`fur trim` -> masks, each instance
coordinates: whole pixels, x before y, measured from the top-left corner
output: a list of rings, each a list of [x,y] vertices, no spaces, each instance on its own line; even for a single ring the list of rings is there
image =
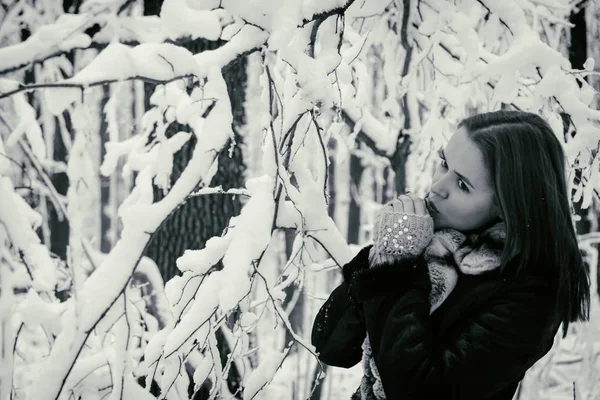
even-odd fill
[[[372,350],[368,336],[368,334],[362,344],[362,349],[363,353],[362,362],[364,374],[361,381],[360,390],[360,400],[384,400],[386,399],[379,373],[375,364],[375,362],[372,356]]]

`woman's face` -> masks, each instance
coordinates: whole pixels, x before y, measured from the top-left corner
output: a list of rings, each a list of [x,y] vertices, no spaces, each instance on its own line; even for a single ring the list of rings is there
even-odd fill
[[[494,203],[494,193],[488,172],[485,166],[482,153],[473,141],[469,138],[466,130],[462,126],[452,136],[445,149],[439,151],[440,160],[434,174],[430,191],[426,198],[430,212],[433,218],[435,229],[452,228],[463,232],[477,229],[496,219],[499,215],[499,210]]]

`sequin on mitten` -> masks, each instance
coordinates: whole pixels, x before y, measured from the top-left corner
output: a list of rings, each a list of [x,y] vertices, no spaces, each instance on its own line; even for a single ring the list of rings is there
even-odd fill
[[[429,243],[433,235],[433,219],[428,215],[399,213],[386,211],[382,211],[376,217],[373,231],[374,245],[370,252],[370,263],[380,264],[384,262],[392,262],[404,256],[416,256],[420,254]]]

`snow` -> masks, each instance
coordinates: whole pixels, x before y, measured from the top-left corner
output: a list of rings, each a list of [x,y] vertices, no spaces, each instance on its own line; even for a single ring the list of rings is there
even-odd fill
[[[205,247],[200,250],[185,250],[184,254],[177,259],[177,266],[180,271],[184,272],[188,270],[196,274],[202,275],[208,272],[209,268],[213,266],[224,257],[226,251],[230,244],[230,237],[211,237],[206,243]]]
[[[220,0],[196,0],[190,5],[193,5],[193,8],[203,10],[211,10],[219,7],[221,2]]]
[[[139,375],[143,375],[147,374],[152,364],[158,361],[162,354],[164,346],[171,329],[165,328],[155,334],[150,340],[146,348],[144,355],[144,360],[140,367]]]
[[[243,313],[240,319],[240,325],[242,329],[246,332],[252,332],[254,329],[259,317],[255,314],[251,312],[246,312],[244,313]]]
[[[210,68],[214,66],[222,68],[228,64],[241,54],[248,51],[259,48],[265,43],[268,37],[267,33],[256,27],[249,25],[245,25],[238,34],[233,37],[227,44],[217,49],[213,50],[204,51],[193,56],[197,64],[195,71],[196,76],[201,77],[206,76]]]
[[[135,77],[163,81],[178,78],[194,74],[196,67],[192,54],[184,48],[167,43],[144,43],[132,48],[119,43],[111,43],[93,59],[93,61],[71,78],[62,81],[62,85],[80,85],[84,87],[95,85],[102,82],[119,81],[130,79]],[[62,88],[57,90],[45,92],[48,105],[53,114],[57,115],[63,111],[79,97],[80,89],[74,89]]]
[[[216,271],[206,277],[194,297],[189,310],[183,317],[168,336],[165,343],[163,351],[167,357],[179,350],[184,344],[193,342],[195,340],[201,344],[207,339],[209,323],[208,322],[215,312],[219,303],[218,292],[222,290],[224,275],[221,271]]]
[[[242,29],[245,24],[242,20],[237,20],[232,23],[224,27],[222,32],[221,35],[221,40],[229,41]]]
[[[250,375],[245,383],[244,400],[248,400],[255,399],[259,393],[273,378],[275,374],[280,367],[288,351],[280,352],[276,352],[274,351],[263,359],[259,365]]]
[[[135,273],[136,277],[142,276],[143,283],[150,286],[149,295],[153,301],[153,305],[156,313],[156,318],[164,325],[168,325],[172,322],[173,318],[165,291],[165,286],[159,268],[153,260],[147,257],[142,257],[136,269]]]
[[[345,14],[346,17],[355,18],[365,17],[372,16],[383,13],[387,7],[393,4],[391,0],[362,0],[354,1],[347,10]]]
[[[84,49],[89,47],[92,43],[91,38],[87,34],[79,33],[68,38],[64,41],[59,44],[59,50],[66,52],[76,48]]]
[[[6,230],[8,237],[14,246],[21,251],[24,259],[31,270],[33,277],[33,286],[37,291],[42,292],[52,291],[56,285],[57,279],[54,264],[50,258],[47,247],[41,244],[39,238],[33,230],[31,224],[27,222],[25,216],[31,216],[34,211],[21,212],[26,206],[21,198],[14,191],[12,184],[8,178],[4,177],[0,179],[0,221]]]
[[[208,118],[214,122],[214,126],[222,126],[220,137],[214,129],[212,142],[205,140],[195,147],[193,156],[184,172],[165,198],[154,204],[140,204],[124,209],[122,213],[124,226],[121,238],[99,267],[84,283],[84,292],[88,295],[82,299],[81,313],[75,314],[73,303],[65,313],[63,333],[57,338],[50,355],[39,367],[39,372],[36,376],[36,384],[30,388],[29,395],[39,399],[52,398],[65,388],[58,377],[66,375],[91,329],[116,300],[125,286],[145,247],[150,235],[176,206],[183,201],[186,195],[190,193],[212,164],[212,160],[208,157],[200,158],[200,154],[204,155],[208,148],[223,147],[227,139],[231,134],[231,110],[225,84],[219,70],[212,69],[205,89],[220,101]],[[195,134],[202,136],[202,131]]]
[[[307,396],[318,364],[307,335],[318,301],[327,295],[326,273],[346,263],[368,240],[372,214],[393,191],[393,175],[388,158],[394,154],[400,134],[412,141],[407,183],[421,189],[427,185],[432,150],[443,145],[466,109],[496,108],[500,102],[517,104],[546,115],[572,164],[578,156],[587,185],[569,183],[584,208],[594,206],[594,189],[598,187],[600,158],[591,150],[597,148],[599,112],[593,108],[594,86],[576,80],[593,73],[594,59],[587,60],[580,75],[553,44],[544,44],[537,33],[542,19],[549,39],[558,32],[565,5],[554,16],[526,0],[481,0],[493,13],[485,24],[482,19],[486,12],[479,2],[434,0],[423,3],[424,21],[411,9],[408,41],[414,46],[408,76],[400,74],[406,52],[399,40],[397,4],[384,0],[355,0],[342,20],[334,15],[321,23],[315,44],[310,43],[315,15],[348,5],[349,0],[165,0],[160,17],[140,17],[138,4],[126,16],[114,14],[121,2],[99,0],[83,4],[92,14],[66,15],[52,22],[62,10],[51,2],[39,3],[44,12],[19,3],[20,18],[0,26],[0,39],[26,25],[34,32],[28,41],[0,48],[0,71],[42,59],[57,51],[90,46],[91,40],[82,30],[96,21],[103,26],[93,42],[110,44],[96,57],[92,51],[78,53],[74,65],[64,56],[35,65],[36,83],[53,82],[67,87],[44,89],[41,107],[31,105],[23,92],[6,99],[9,129],[0,142],[0,232],[2,250],[0,313],[2,363],[15,367],[13,386],[8,373],[0,373],[0,391],[14,386],[18,398],[54,399],[72,396],[91,399],[154,398],[136,382],[133,376],[154,375],[165,399],[187,399],[188,370],[197,389],[207,378],[213,383],[212,398],[230,398],[226,378],[233,364],[243,376],[244,398],[282,398]],[[143,255],[152,235],[176,208],[192,196],[242,195],[242,213],[229,221],[225,235],[210,238],[202,249],[184,251],[175,262],[180,273],[164,285],[156,264]],[[29,206],[28,200],[53,193],[31,173],[31,189],[16,189],[21,144],[48,170],[54,170],[54,130],[58,127],[69,153],[67,205],[71,232],[68,258],[73,284],[68,301],[58,302],[53,291],[66,280],[36,230],[48,231],[47,206]],[[256,52],[256,74],[249,78],[255,90],[246,98],[248,119],[239,132],[255,145],[245,187],[225,189],[210,184],[218,169],[218,154],[234,139],[232,107],[222,69],[249,52]],[[120,238],[107,255],[89,248],[100,240],[84,237],[87,186],[97,184],[96,168],[107,178],[119,173],[136,183],[118,207]],[[88,141],[99,134],[81,114],[82,104],[92,104],[87,88],[119,81],[104,109],[88,109],[106,117],[110,139],[102,164],[86,155]],[[324,382],[326,399],[346,398],[360,382],[361,365],[350,371],[330,368]],[[135,90],[126,80],[159,82],[144,118],[122,121]],[[226,39],[219,49],[194,54],[168,41],[190,38]],[[348,201],[352,195],[361,208],[359,244],[347,245]],[[177,181],[171,182],[175,154],[194,136],[193,157]],[[361,186],[354,188],[349,181],[349,153],[361,157]],[[558,109],[570,114],[577,128],[577,137],[565,141]],[[304,323],[297,331],[289,312],[299,298],[304,302]],[[232,349],[223,364],[217,348],[216,331],[220,330]],[[0,78],[0,93],[20,89],[19,81]],[[283,229],[294,235],[290,258],[284,255]],[[328,184],[336,187],[333,219],[329,214]],[[172,121],[192,128],[165,137]],[[23,322],[16,355],[12,353],[14,334]],[[161,201],[154,200],[154,185],[165,192]],[[311,285],[306,275],[314,274],[322,286]],[[296,290],[284,309],[287,287]],[[289,354],[288,334],[299,351]],[[514,36],[504,40],[505,22]],[[15,298],[11,287],[27,290]],[[154,308],[154,315],[147,314],[143,306]],[[119,42],[140,42],[133,48]],[[352,133],[343,119],[355,124]],[[189,95],[187,84],[198,84]],[[25,264],[13,256],[22,253]],[[393,12],[378,15],[389,6]],[[273,196],[281,190],[278,204]]]
[[[433,14],[427,18],[420,24],[418,29],[419,33],[426,36],[430,36],[434,34],[439,28],[440,21],[439,14]]]
[[[209,353],[207,356],[201,356],[201,360],[199,364],[196,368],[193,375],[193,380],[195,384],[196,389],[200,387],[203,382],[208,378],[213,368],[214,363],[212,358]]]
[[[317,14],[323,13],[330,10],[341,8],[347,4],[350,0],[303,0],[302,5],[302,10],[304,19],[311,20]]]
[[[368,137],[374,141],[377,148],[378,149],[388,154],[393,154],[396,148],[396,140],[393,128],[385,126],[367,110],[349,105],[350,101],[345,100],[343,103],[345,104],[344,111],[353,122],[359,126],[358,129],[363,131]]]
[[[341,59],[339,55],[332,52],[328,54],[322,55],[318,59],[314,59],[303,53],[295,50],[290,47],[280,49],[279,53],[283,60],[291,65],[297,73],[296,78],[301,89],[303,99],[311,102],[314,104],[321,103],[325,106],[330,106],[334,101],[334,92],[328,75],[332,73],[340,63]]]
[[[518,86],[516,73],[506,73],[501,76],[496,85],[492,99],[493,102],[503,102],[509,104],[514,102],[518,94]]]
[[[0,394],[5,398],[10,398],[11,391],[13,386],[13,381],[12,368],[14,360],[14,344],[15,336],[11,319],[12,310],[16,300],[13,292],[12,275],[9,266],[3,263],[0,266],[0,288],[2,295],[0,298],[0,360],[3,366],[0,370]]]
[[[296,31],[296,27],[301,23],[302,2],[291,0],[282,0],[278,5],[277,11],[272,13],[271,30],[268,41],[268,48],[272,51],[276,51],[283,48],[289,44],[293,37]]]
[[[55,23],[41,26],[24,42],[0,48],[0,72],[8,70],[15,66],[25,65],[39,60],[43,60],[56,51],[56,48],[65,51],[82,46],[88,47],[90,40],[88,36],[78,32],[93,24],[94,19],[87,15],[63,14]]]
[[[271,31],[271,16],[274,10],[278,10],[277,2],[270,0],[254,0],[250,1],[230,0],[222,0],[220,3],[221,7],[232,15],[247,22],[249,24],[257,26],[266,31]]]
[[[6,141],[6,145],[9,147],[16,146],[17,142],[25,135],[33,153],[38,159],[42,161],[46,159],[46,149],[42,134],[41,128],[37,121],[35,109],[26,101],[24,94],[20,93],[16,93],[12,98],[16,113],[19,117],[18,125],[16,126]]]
[[[482,4],[487,8],[508,26],[515,38],[514,37],[515,42],[530,34],[531,30],[528,24],[522,8],[513,0],[505,0],[501,2],[493,0],[482,0]]]
[[[0,136],[0,175],[8,175],[10,172],[10,161],[7,156],[7,150],[5,149],[5,145],[3,140]]]
[[[103,29],[94,36],[94,40],[100,43],[110,43],[112,39],[116,36],[123,42],[154,43],[161,43],[166,41],[167,37],[167,33],[164,28],[164,24],[161,18],[156,15],[151,16],[120,16],[118,24],[110,29]]]
[[[54,304],[44,301],[35,290],[30,289],[27,293],[26,298],[20,302],[15,311],[16,315],[24,324],[32,326],[39,324],[43,327],[46,332],[55,336],[59,334],[61,330],[60,314],[65,310],[64,304]]]
[[[270,241],[275,209],[273,194],[274,181],[268,174],[264,176],[248,180],[246,186],[251,195],[250,199],[243,209],[237,220],[236,225],[232,234],[231,241],[223,258],[223,268],[224,279],[229,284],[223,286],[219,293],[219,304],[222,312],[230,312],[250,291],[250,284],[249,277],[253,270],[253,264],[259,259]]]
[[[161,9],[160,16],[164,24],[164,28],[172,40],[182,36],[190,35],[192,39],[201,38],[213,41],[219,39],[221,32],[221,25],[217,14],[211,11],[200,10],[190,7],[187,1],[183,0],[165,0],[162,5]]]

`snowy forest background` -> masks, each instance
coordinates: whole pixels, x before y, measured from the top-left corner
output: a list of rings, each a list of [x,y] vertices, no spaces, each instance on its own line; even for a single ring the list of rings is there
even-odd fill
[[[0,399],[347,399],[359,383],[361,365],[345,370],[319,364],[310,342],[311,319],[333,288],[341,281],[340,267],[369,242],[371,222],[379,207],[406,189],[422,194],[429,185],[437,149],[444,145],[459,120],[473,112],[510,108],[539,112],[549,121],[569,157],[574,220],[592,280],[592,317],[590,323],[574,324],[565,340],[557,336],[553,350],[528,372],[515,399],[600,399],[600,324],[598,292],[598,228],[600,204],[600,118],[596,61],[600,52],[600,1],[588,0],[0,0]]]

